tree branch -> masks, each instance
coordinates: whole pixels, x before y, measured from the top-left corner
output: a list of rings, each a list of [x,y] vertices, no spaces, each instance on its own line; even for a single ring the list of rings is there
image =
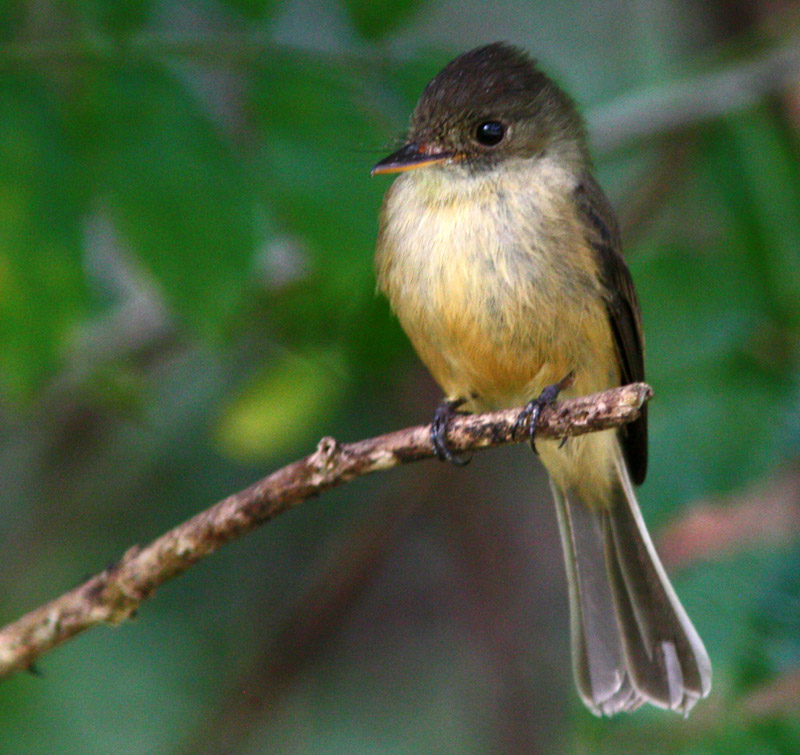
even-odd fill
[[[0,677],[29,667],[38,656],[92,626],[103,623],[116,625],[129,618],[157,587],[224,545],[279,515],[300,502],[364,474],[435,456],[430,439],[430,425],[414,427],[341,446],[332,437],[323,438],[314,453],[281,469],[180,524],[145,547],[132,546],[118,563],[93,576],[88,581],[0,630]],[[536,437],[554,439],[620,426],[637,418],[644,403],[653,395],[647,384],[639,383],[551,405],[541,412]],[[448,443],[456,453],[526,441],[527,432],[512,433],[520,408],[490,413],[454,417],[449,427]]]
[[[742,109],[774,91],[779,91],[795,80],[800,66],[800,47],[795,35],[765,50],[722,67],[651,87],[641,88],[590,109],[587,116],[594,152],[605,154],[638,140],[684,128]],[[139,31],[124,38],[105,33],[85,34],[78,38],[66,38],[11,41],[0,45],[0,71],[26,65],[56,65],[61,71],[65,66],[83,63],[113,62],[125,64],[148,63],[176,57],[204,62],[229,64],[240,63],[253,64],[265,60],[289,60],[342,69],[372,71],[373,67],[404,58],[386,58],[382,52],[340,53],[321,53],[279,43],[263,32],[241,32]]]

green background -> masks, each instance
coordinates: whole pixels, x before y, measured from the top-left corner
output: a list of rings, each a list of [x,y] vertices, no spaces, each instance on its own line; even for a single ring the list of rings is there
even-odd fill
[[[0,5],[0,622],[8,623],[217,500],[312,449],[323,434],[347,442],[427,420],[440,397],[375,288],[371,262],[379,204],[390,179],[369,177],[369,168],[398,144],[420,89],[454,54],[500,38],[526,47],[575,98],[587,119],[600,180],[617,209],[644,316],[651,403],[651,467],[640,500],[669,570],[714,662],[714,689],[687,720],[651,708],[604,721],[583,709],[572,684],[563,567],[547,481],[525,446],[480,454],[466,470],[428,462],[363,479],[304,504],[168,583],[126,625],[94,629],[38,660],[35,670],[0,681],[0,753],[31,753],[794,753],[800,751],[800,109],[800,13],[792,2],[546,2],[271,0],[127,2],[24,0]]]

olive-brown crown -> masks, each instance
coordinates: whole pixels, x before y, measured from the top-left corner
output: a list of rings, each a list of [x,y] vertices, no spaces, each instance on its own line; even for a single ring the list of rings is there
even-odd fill
[[[449,153],[475,167],[489,167],[508,157],[535,157],[555,148],[580,160],[586,159],[585,139],[581,120],[568,96],[537,68],[535,62],[521,50],[505,43],[499,42],[474,49],[454,59],[427,85],[412,115],[408,141]]]

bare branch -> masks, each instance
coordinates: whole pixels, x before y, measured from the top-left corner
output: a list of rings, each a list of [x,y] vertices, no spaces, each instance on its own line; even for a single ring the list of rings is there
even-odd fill
[[[129,618],[162,583],[188,569],[192,564],[299,503],[353,478],[433,456],[429,425],[414,427],[342,446],[332,438],[323,438],[314,453],[277,471],[244,490],[230,496],[159,537],[144,548],[132,546],[117,563],[77,587],[0,630],[0,677],[29,667],[38,656],[92,626],[103,623],[115,625]],[[536,437],[554,439],[615,427],[638,418],[642,405],[652,396],[652,388],[641,382],[590,396],[560,402],[542,410]],[[447,439],[453,451],[464,452],[525,441],[528,432],[512,433],[520,408],[485,414],[453,417]]]
[[[776,46],[757,56],[715,71],[707,72],[646,89],[637,90],[596,107],[589,112],[588,117],[593,150],[605,154],[641,139],[690,127],[743,109],[754,104],[771,92],[781,91],[796,80],[800,66],[800,47],[797,39],[792,39],[788,44]]]
[[[743,109],[772,92],[780,91],[796,80],[800,64],[800,46],[795,36],[758,53],[718,68],[655,86],[636,90],[590,109],[587,115],[594,151],[603,154],[616,150],[634,141],[685,128]],[[387,58],[381,50],[353,53],[308,51],[291,45],[282,45],[263,32],[241,33],[166,31],[147,30],[122,38],[98,33],[73,39],[11,41],[0,45],[0,70],[27,65],[64,67],[71,64],[109,62],[126,64],[175,58],[222,64],[256,64],[260,61],[277,59],[319,64],[352,72],[359,69],[368,74],[378,65],[405,60],[404,56]]]

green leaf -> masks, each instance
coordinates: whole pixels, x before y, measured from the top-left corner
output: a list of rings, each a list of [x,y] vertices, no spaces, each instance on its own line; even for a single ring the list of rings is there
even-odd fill
[[[125,35],[136,31],[144,26],[151,12],[154,0],[116,0],[112,3],[105,0],[82,0],[75,4],[83,19],[85,25],[92,29],[116,35]]]
[[[353,23],[361,34],[368,39],[375,39],[383,37],[405,23],[425,4],[425,0],[344,0],[345,7]]]
[[[768,294],[773,312],[789,326],[800,329],[800,150],[796,135],[790,135],[778,114],[763,106],[725,120],[725,128],[729,136],[728,149],[718,167],[723,178],[720,186],[730,207],[735,211],[739,222],[748,230],[754,271],[760,284]]]
[[[233,9],[247,18],[255,20],[271,17],[277,11],[281,4],[280,0],[225,0],[222,4]]]
[[[346,374],[340,353],[328,350],[317,350],[299,354],[289,353],[253,378],[245,388],[223,409],[216,432],[217,443],[225,454],[239,460],[252,461],[272,457],[291,450],[320,431],[337,407],[346,383]]]
[[[265,67],[258,78],[253,102],[255,118],[267,136],[253,162],[266,202],[279,229],[297,240],[307,253],[307,278],[289,291],[268,303],[271,324],[287,339],[320,343],[334,340],[346,346],[361,337],[364,312],[373,306],[375,286],[372,262],[380,201],[387,184],[370,178],[369,170],[384,152],[385,133],[376,124],[382,117],[377,95],[364,86],[359,76],[345,75],[333,69],[283,59]]]
[[[129,248],[143,261],[180,317],[195,330],[210,336],[220,332],[240,305],[243,283],[250,272],[255,243],[256,197],[245,168],[211,117],[178,81],[158,69],[114,69],[102,71],[86,90],[75,129],[82,129],[86,163],[91,167],[97,190]]]
[[[680,501],[734,488],[778,463],[791,445],[791,412],[796,391],[797,335],[793,335],[800,298],[799,254],[800,215],[795,198],[798,188],[789,147],[781,138],[779,118],[756,110],[707,129],[694,171],[673,198],[665,214],[666,225],[656,231],[671,239],[668,244],[655,238],[641,246],[631,262],[643,309],[646,338],[648,378],[657,390],[651,409],[653,462],[646,497],[659,501],[667,512]]]
[[[85,178],[78,169],[71,145],[47,93],[36,78],[6,74],[0,82],[0,254],[0,382],[7,395],[24,397],[40,384],[55,366],[58,355],[68,339],[72,328],[85,308],[85,292],[81,264],[80,220],[87,192]]]

